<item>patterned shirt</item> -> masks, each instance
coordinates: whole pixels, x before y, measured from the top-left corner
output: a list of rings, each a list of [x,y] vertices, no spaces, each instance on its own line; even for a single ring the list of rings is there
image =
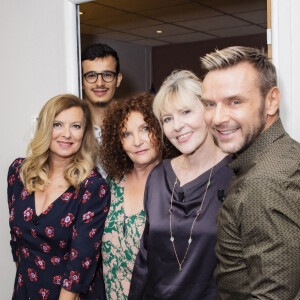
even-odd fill
[[[106,292],[108,300],[112,299],[117,300],[127,299],[135,260],[137,254],[140,246],[140,241],[145,225],[145,212],[143,210],[136,214],[129,216],[125,216],[124,211],[124,188],[125,176],[119,183],[112,179],[108,181],[111,189],[111,208],[105,223],[105,227],[102,242],[103,270],[104,279]]]
[[[250,147],[236,158],[231,164],[235,174],[228,190],[228,194],[219,212],[217,222],[217,235],[218,239],[216,251],[219,262],[215,272],[215,277],[218,285],[219,299],[241,300],[256,299],[289,300],[300,299],[300,144],[289,137],[279,119],[262,134],[257,139]]]
[[[18,263],[14,288],[13,299],[17,300],[33,299],[58,300],[62,285],[67,290],[76,293],[80,293],[80,299],[91,300],[104,299],[105,295],[102,275],[100,249],[105,220],[109,208],[110,194],[107,183],[96,170],[92,171],[77,190],[72,185],[59,197],[53,202],[37,217],[35,210],[35,193],[29,194],[20,179],[20,169],[23,159],[17,159],[10,166],[8,176],[8,201],[10,216],[9,220],[11,231],[11,245],[14,261]]]

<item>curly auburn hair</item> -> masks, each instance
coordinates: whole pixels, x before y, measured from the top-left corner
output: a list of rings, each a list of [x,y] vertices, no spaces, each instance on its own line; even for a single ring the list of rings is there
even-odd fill
[[[130,112],[137,112],[141,113],[145,121],[149,127],[149,135],[153,144],[155,145],[159,160],[168,157],[173,156],[173,149],[169,145],[163,146],[163,136],[160,125],[153,112],[152,107],[154,95],[148,93],[144,93],[139,95],[113,101],[109,106],[101,128],[102,140],[100,147],[100,162],[102,167],[109,177],[118,178],[131,171],[134,167],[133,163],[124,150],[122,144],[122,134],[126,126]]]

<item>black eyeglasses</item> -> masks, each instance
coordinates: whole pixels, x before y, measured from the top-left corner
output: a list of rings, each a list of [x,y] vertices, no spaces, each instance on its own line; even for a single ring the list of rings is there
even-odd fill
[[[112,82],[115,78],[117,74],[117,73],[110,71],[106,71],[99,73],[92,71],[91,71],[84,74],[83,75],[83,76],[88,83],[94,83],[98,80],[98,76],[101,75],[102,80],[107,83],[108,83]]]

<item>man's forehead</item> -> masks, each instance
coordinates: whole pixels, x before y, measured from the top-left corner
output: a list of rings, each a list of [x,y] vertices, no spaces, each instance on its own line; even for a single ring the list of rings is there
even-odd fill
[[[83,69],[88,68],[103,68],[109,70],[116,71],[116,61],[114,57],[110,56],[106,56],[104,57],[100,57],[93,60],[86,60],[82,61],[82,67]],[[103,71],[102,69],[101,71]]]

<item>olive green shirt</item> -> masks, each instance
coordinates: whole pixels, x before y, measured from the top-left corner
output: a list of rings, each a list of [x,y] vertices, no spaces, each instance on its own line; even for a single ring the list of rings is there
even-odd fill
[[[216,252],[219,262],[215,271],[215,277],[218,287],[219,299],[241,300],[256,299],[289,300],[300,299],[300,144],[289,137],[279,119],[256,139],[254,143],[230,164],[235,174],[230,185],[224,202],[218,214],[217,221],[217,241]]]

